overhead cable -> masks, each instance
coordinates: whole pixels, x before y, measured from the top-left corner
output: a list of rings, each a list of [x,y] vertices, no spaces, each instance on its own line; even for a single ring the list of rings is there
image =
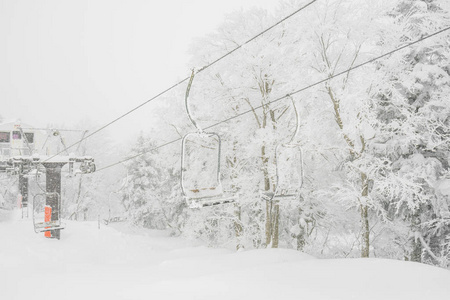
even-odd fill
[[[381,59],[385,57],[428,39],[444,32],[450,30],[450,27],[447,27],[434,33],[423,37],[415,41],[406,44],[393,50],[359,64],[349,68],[343,71],[333,75],[331,75],[326,78],[309,85],[302,88],[289,93],[285,95],[249,110],[243,112],[231,117],[208,126],[204,128],[204,130],[209,129],[252,112],[256,110],[280,101],[286,98],[316,86],[337,77],[341,76],[361,67]],[[98,169],[97,168],[96,172],[102,171],[109,168],[120,164],[138,157],[145,154],[159,149],[179,141],[183,138],[178,138],[171,141],[165,143],[132,156],[117,162]]]
[[[66,148],[67,150],[71,148],[101,131],[142,107],[150,102],[154,100],[178,86],[185,82],[191,77],[189,76],[162,91],[156,95],[123,114],[106,124]],[[251,42],[283,22],[292,17],[306,8],[318,0],[313,0],[308,3],[277,22],[259,33],[251,38],[215,60],[199,69],[196,73],[200,73],[233,53],[247,44]],[[43,162],[48,161],[53,158],[65,151],[63,150],[50,157]]]

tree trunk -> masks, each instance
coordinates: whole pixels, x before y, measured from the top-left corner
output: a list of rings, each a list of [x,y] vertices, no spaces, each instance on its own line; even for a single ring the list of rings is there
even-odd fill
[[[305,235],[305,231],[303,227],[301,225],[300,227],[300,233],[296,236],[297,244],[297,251],[303,251],[304,247],[306,243]]]
[[[410,260],[416,262],[422,262],[421,258],[422,250],[422,246],[420,240],[419,240],[414,237],[413,236],[412,243],[412,250]]]
[[[266,220],[265,225],[266,243],[266,247],[270,245],[272,240],[272,224],[271,220],[272,212],[272,202],[266,201]]]
[[[410,258],[411,261],[418,262],[422,262],[422,252],[423,250],[421,241],[417,238],[417,237],[416,231],[417,233],[420,229],[419,228],[421,222],[420,218],[420,214],[417,210],[413,215],[411,220],[412,224],[412,230],[414,234],[412,238],[412,250]]]
[[[362,233],[361,238],[361,257],[369,257],[370,241],[370,231],[368,215],[368,208],[367,204],[364,203],[366,202],[362,202],[360,206],[361,214],[362,229],[361,232]],[[367,197],[368,195],[368,179],[366,174],[365,173],[361,173],[362,185],[362,197]]]
[[[302,252],[306,243],[306,239],[305,234],[306,236],[306,230],[305,228],[299,220],[299,225],[298,223],[299,228],[299,232],[295,237],[297,241],[297,250]],[[303,209],[300,207],[299,206],[298,213],[299,217],[302,218],[303,214]]]
[[[236,250],[239,250],[244,247],[243,246],[241,243],[241,238],[243,231],[241,220],[241,208],[238,203],[236,203],[234,204],[235,210],[235,219],[234,223],[236,239]]]
[[[271,244],[272,240],[273,228],[272,217],[273,207],[273,203],[270,201],[266,201],[266,218],[265,223],[266,247]],[[266,192],[270,191],[270,179],[269,175],[268,166],[269,159],[266,155],[266,150],[265,146],[262,146],[261,151],[261,157],[263,165],[264,183],[264,191]]]
[[[368,209],[367,205],[361,205],[361,213],[362,229],[362,233],[361,237],[362,241],[361,246],[361,257],[365,257],[365,258],[369,257],[370,239],[370,230],[368,216]]]
[[[274,204],[274,207],[272,217],[273,220],[272,225],[273,226],[272,233],[272,248],[278,248],[279,238],[279,206],[278,204]]]
[[[82,183],[82,175],[80,175],[78,186],[78,189],[76,201],[76,210],[74,216],[74,220],[77,221],[78,219],[79,210],[81,201]]]

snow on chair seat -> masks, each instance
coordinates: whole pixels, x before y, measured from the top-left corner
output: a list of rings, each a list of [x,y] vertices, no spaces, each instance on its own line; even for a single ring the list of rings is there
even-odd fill
[[[35,232],[43,232],[60,229],[65,229],[65,225],[57,221],[50,221],[48,222],[43,222],[35,223]]]
[[[206,188],[186,191],[185,198],[190,208],[197,208],[217,205],[229,203],[232,203],[236,201],[236,195],[230,195],[224,194],[221,187],[217,188]]]

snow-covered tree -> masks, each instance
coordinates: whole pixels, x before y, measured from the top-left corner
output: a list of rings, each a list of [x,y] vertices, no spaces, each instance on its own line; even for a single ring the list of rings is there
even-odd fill
[[[344,70],[408,43],[448,25],[448,4],[444,1],[332,1],[316,2],[307,10],[274,28],[195,76],[189,104],[195,119],[202,128],[231,117],[230,121],[210,128],[222,136],[222,172],[225,188],[239,194],[239,203],[200,210],[185,210],[177,185],[177,172],[173,171],[167,186],[156,181],[155,177],[165,178],[161,170],[170,166],[176,170],[180,155],[178,144],[170,144],[155,156],[139,158],[128,166],[129,192],[123,201],[134,221],[141,224],[154,212],[153,220],[160,220],[162,212],[183,235],[204,239],[209,245],[231,245],[239,247],[290,247],[324,256],[382,256],[426,261],[435,264],[445,265],[448,259],[449,173],[449,64],[448,35],[439,36],[342,75]],[[235,12],[213,33],[194,42],[190,66],[202,67],[301,6],[300,1],[286,1],[272,14],[259,9]],[[303,187],[299,201],[281,204],[260,201],[260,192],[275,190],[275,146],[291,139],[296,126],[292,100],[296,105],[300,119],[300,129],[295,141],[303,147],[304,170]],[[162,122],[154,122],[152,138],[168,141],[195,130],[183,112],[185,86],[169,95],[155,110]],[[146,143],[139,141],[133,154],[146,150]],[[321,84],[291,95],[291,93],[323,79]],[[197,159],[200,165],[206,158],[199,155]]]
[[[394,55],[380,65],[380,69],[386,76],[380,87],[378,102],[378,118],[382,123],[382,138],[378,140],[377,148],[382,151],[388,160],[387,173],[389,180],[382,185],[374,187],[383,190],[387,198],[391,199],[389,206],[393,216],[404,219],[409,225],[407,236],[402,238],[410,241],[410,246],[405,248],[404,256],[415,261],[425,261],[446,266],[449,258],[448,245],[448,230],[450,201],[445,186],[449,184],[448,178],[449,170],[450,105],[448,95],[450,91],[449,44],[449,32],[417,44],[400,53]],[[392,13],[396,26],[400,27],[398,38],[399,44],[413,41],[442,29],[450,24],[449,12],[446,8],[446,1],[399,1],[397,8]]]
[[[167,168],[163,160],[158,157],[159,151],[150,151],[156,146],[150,139],[141,134],[138,139],[132,150],[132,155],[145,154],[137,156],[136,159],[130,160],[127,164],[127,175],[125,179],[123,192],[121,190],[123,207],[125,207],[128,219],[134,224],[151,228],[164,229],[171,226],[175,231],[180,229],[179,219],[183,213],[185,205],[181,200],[180,194],[177,188],[178,187],[179,169]]]

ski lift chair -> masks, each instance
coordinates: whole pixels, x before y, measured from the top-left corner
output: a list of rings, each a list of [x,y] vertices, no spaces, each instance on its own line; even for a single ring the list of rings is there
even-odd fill
[[[39,166],[35,165],[37,166],[35,166],[25,175],[23,176],[27,178],[31,178],[40,177],[43,173],[43,171],[41,170],[39,170]]]
[[[8,167],[7,166],[6,170],[10,175],[26,175],[31,169],[31,160],[30,160],[26,158],[20,157],[16,157],[10,158],[7,163]]]
[[[92,173],[96,171],[96,166],[92,157],[85,157],[81,158],[71,157],[69,159],[69,167],[68,176],[71,177],[75,175],[82,174],[87,174]],[[76,162],[80,162],[81,163],[79,167],[79,168],[74,170],[74,166]]]
[[[0,163],[0,173],[6,173],[8,168],[8,166],[7,161],[3,160],[1,160]]]
[[[60,214],[61,210],[61,198],[59,193],[46,193],[38,194],[33,197],[33,220],[34,230],[36,233],[45,232],[64,229],[66,225],[61,222]],[[56,207],[56,211],[52,210],[51,206],[45,204],[47,198],[51,198],[51,201],[53,201],[53,207]]]
[[[7,162],[6,173],[13,176],[14,175],[18,175],[19,173],[19,168],[16,160],[12,158],[10,158]]]
[[[300,191],[303,181],[303,157],[301,148],[299,144],[293,143],[294,138],[297,136],[299,129],[299,118],[294,101],[291,97],[291,99],[296,117],[296,128],[294,133],[289,142],[285,144],[277,144],[275,151],[276,177],[276,184],[274,192],[266,191],[261,192],[261,198],[267,201],[290,200],[297,200],[300,195]]]
[[[203,132],[201,133],[189,133],[183,137],[182,144],[181,173],[181,185],[182,193],[187,203],[190,208],[197,208],[222,204],[231,203],[236,201],[235,195],[225,193],[222,187],[220,169],[221,147],[221,141],[220,136],[216,133],[211,132],[207,133]],[[198,163],[199,154],[205,154],[205,151],[199,151],[200,147],[205,147],[206,144],[210,151],[204,157],[202,164]],[[197,145],[190,150],[189,152],[189,144]],[[194,167],[197,161],[197,168]],[[202,143],[195,142],[201,141]]]
[[[81,173],[86,174],[95,172],[96,168],[96,166],[93,158],[84,158],[83,162],[81,163],[80,168]]]
[[[40,160],[39,156],[36,155],[31,158],[27,167],[28,169],[24,177],[31,178],[36,178],[41,176],[45,171],[41,168],[44,168],[39,164]]]
[[[221,155],[221,138],[217,133],[211,132],[204,132],[198,125],[191,116],[188,103],[189,93],[195,73],[193,69],[187,88],[185,95],[185,102],[186,112],[191,123],[196,127],[197,131],[185,135],[182,140],[181,165],[181,188],[183,196],[190,208],[198,208],[236,202],[236,195],[225,193],[221,181],[220,165]],[[202,161],[199,160],[201,151],[206,155]],[[190,144],[195,146],[189,151]],[[213,151],[206,152],[205,149],[209,149]]]

